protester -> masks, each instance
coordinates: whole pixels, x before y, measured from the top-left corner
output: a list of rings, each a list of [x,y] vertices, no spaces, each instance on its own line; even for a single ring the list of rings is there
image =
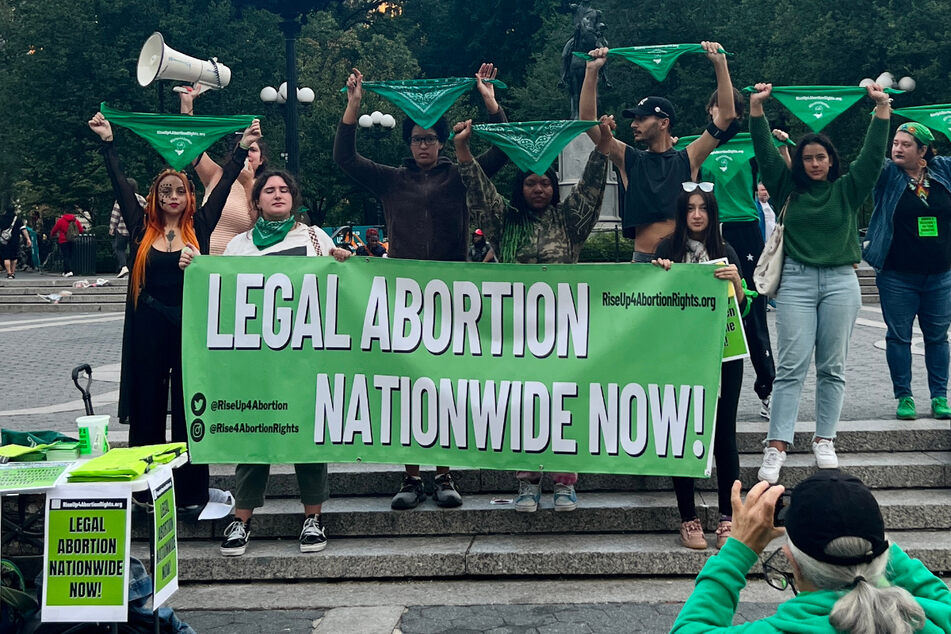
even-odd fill
[[[760,181],[757,186],[755,202],[758,212],[760,223],[760,227],[764,242],[766,241],[775,229],[776,221],[775,211],[771,206],[769,192]]]
[[[914,632],[933,634],[951,632],[951,592],[942,580],[931,573],[919,560],[910,558],[898,545],[888,541],[879,505],[870,490],[857,478],[836,470],[818,472],[801,482],[792,492],[789,505],[779,513],[786,529],[774,527],[775,507],[785,488],[759,481],[742,501],[739,480],[733,486],[734,527],[732,536],[717,555],[708,559],[672,629],[672,634],[788,632],[819,634],[910,634]],[[774,616],[738,625],[732,625],[746,577],[770,542],[785,534],[785,544],[763,563],[767,583],[781,589],[791,584],[795,597],[780,604]],[[792,569],[791,574],[772,565],[782,555]]]
[[[654,264],[669,270],[673,263],[701,263],[724,258],[728,260],[728,265],[715,267],[712,273],[716,278],[731,281],[741,314],[745,315],[750,305],[742,280],[740,260],[732,246],[720,234],[718,199],[714,194],[714,185],[710,182],[684,182],[682,194],[678,198],[674,233],[658,245]],[[743,372],[743,359],[722,362],[713,451],[716,462],[719,515],[716,545],[720,549],[730,535],[732,528],[732,511],[730,491],[733,483],[739,476],[739,462],[736,438],[736,417]],[[693,478],[673,477],[673,484],[681,517],[680,540],[685,547],[702,550],[708,546],[696,511]]]
[[[75,214],[67,212],[62,215],[56,222],[50,232],[50,239],[56,237],[63,259],[63,277],[70,277],[73,275],[72,266],[74,241],[77,236],[85,231],[83,226]]]
[[[483,237],[483,230],[500,248],[503,261],[533,264],[577,264],[581,248],[598,219],[604,193],[607,169],[606,154],[610,146],[611,132],[615,125],[613,117],[603,116],[600,122],[602,132],[598,146],[590,153],[583,175],[564,201],[559,201],[557,176],[551,168],[544,174],[517,172],[510,206],[472,156],[469,145],[472,129],[472,120],[456,124],[454,140],[460,173],[466,188],[466,199],[469,210],[484,229],[477,230],[477,237]],[[540,501],[542,472],[537,471],[517,471],[519,491],[514,503],[516,511],[535,512]],[[576,485],[578,473],[551,473],[554,484],[553,502],[555,511],[573,511],[577,505]]]
[[[673,104],[663,97],[652,96],[642,99],[634,108],[623,111],[623,116],[633,119],[631,125],[635,141],[646,144],[647,150],[636,149],[613,138],[609,156],[619,172],[623,198],[623,235],[635,241],[634,262],[652,262],[657,244],[673,232],[676,202],[682,182],[693,181],[701,165],[718,145],[735,135],[738,130],[733,100],[733,89],[725,56],[718,42],[701,42],[714,67],[717,79],[718,106],[716,116],[700,137],[683,150],[675,151],[672,133],[676,120]],[[588,61],[579,103],[581,120],[597,120],[597,84],[599,71],[606,61],[607,47],[588,52],[594,58]],[[588,129],[589,136],[597,145],[600,134],[598,126]]]
[[[330,237],[321,229],[296,222],[292,212],[297,209],[300,192],[295,180],[289,173],[279,170],[267,170],[257,177],[252,188],[252,200],[257,218],[254,227],[249,231],[234,237],[225,248],[224,255],[260,256],[267,255],[284,255],[329,256],[343,262],[352,255],[349,250],[336,247]],[[225,530],[225,538],[219,547],[223,556],[239,556],[245,553],[251,534],[251,521],[254,509],[263,506],[270,468],[270,464],[239,464],[235,469],[236,486],[234,519]],[[328,544],[321,517],[322,504],[329,496],[326,463],[304,463],[294,465],[305,515],[299,539],[299,550],[304,553],[322,551]],[[182,251],[178,266],[184,271],[195,255],[187,249]]]
[[[261,174],[268,166],[266,143],[260,139],[250,145],[244,167],[239,174],[236,182],[232,185],[219,220],[211,236],[210,254],[220,255],[233,237],[251,230],[256,218],[251,200],[251,192],[256,176]],[[212,191],[222,176],[223,170],[221,166],[211,159],[207,153],[202,153],[193,165],[205,191],[203,204],[207,202]],[[183,86],[183,92],[179,92],[180,112],[187,115],[194,115],[194,100],[199,94],[192,87]]]
[[[754,288],[753,273],[764,246],[764,239],[760,228],[759,211],[753,194],[757,178],[755,162],[749,161],[731,170],[701,168],[701,179],[714,183],[723,239],[732,246],[740,257],[738,265],[748,288]],[[760,416],[769,420],[772,386],[775,376],[775,369],[766,318],[767,306],[767,296],[757,296],[751,300],[749,309],[743,321],[749,355],[755,373],[754,390],[760,402]],[[740,92],[733,89],[733,99],[737,126],[741,122],[745,109],[745,100]],[[718,115],[718,91],[714,91],[708,101],[707,110],[711,123]],[[789,154],[785,145],[779,151]]]
[[[951,170],[951,158],[935,156],[932,146],[935,137],[930,129],[919,123],[904,123],[897,130],[891,148],[891,160],[887,160],[873,192],[874,210],[866,237],[865,258],[875,269],[883,317],[887,325],[886,356],[895,396],[898,401],[896,417],[905,420],[916,419],[916,409],[911,387],[911,350],[912,328],[916,315],[924,339],[925,357],[933,418],[951,419],[947,396],[949,361],[948,329],[951,322]]]
[[[360,256],[379,257],[388,257],[386,248],[380,243],[379,236],[379,230],[371,227],[366,232],[366,243],[359,246],[356,250],[356,255]]]
[[[21,233],[28,247],[32,248],[32,241],[23,221],[12,207],[8,207],[0,217],[0,259],[2,259],[7,279],[15,279],[16,266],[19,256]]]
[[[482,263],[499,262],[498,258],[492,245],[486,238],[482,229],[477,228],[473,232],[471,242],[468,253],[468,261]],[[470,213],[472,213],[472,209],[470,205]]]
[[[449,126],[444,116],[431,128],[425,130],[408,118],[403,123],[403,138],[413,155],[398,168],[373,162],[356,152],[355,134],[363,93],[363,75],[355,68],[347,80],[347,105],[337,129],[334,146],[334,160],[344,172],[372,193],[382,204],[388,229],[390,257],[443,261],[466,261],[469,214],[466,206],[465,189],[456,165],[440,154],[449,134]],[[407,465],[400,491],[392,498],[391,507],[398,510],[414,508],[426,498],[418,465]],[[488,82],[498,74],[493,65],[483,63],[476,74],[476,85],[492,122],[503,122],[507,120],[495,97],[494,85]],[[439,466],[435,482],[436,505],[455,508],[463,503],[455,486],[447,466]],[[487,174],[494,175],[507,160],[502,150],[492,147],[477,159]]]
[[[118,418],[130,421],[129,446],[137,446],[164,443],[170,384],[171,394],[172,441],[188,441],[182,387],[181,315],[184,275],[178,266],[181,251],[187,246],[202,253],[208,253],[210,238],[232,185],[243,166],[248,147],[260,138],[260,123],[256,120],[247,128],[207,202],[196,210],[194,190],[184,173],[165,169],[154,179],[144,209],[139,203],[131,186],[122,173],[114,145],[112,126],[100,112],[89,121],[89,126],[103,141],[101,148],[122,216],[130,233],[133,266],[128,288],[123,338]],[[199,512],[209,499],[209,474],[207,465],[189,464],[175,470],[176,500],[186,515]]]
[[[127,265],[129,238],[128,230],[122,217],[118,201],[116,201],[113,206],[110,217],[109,227],[108,231],[110,236],[113,236],[113,248],[116,256],[118,268],[117,278],[125,277],[129,272]],[[136,181],[129,177],[127,180],[135,193],[136,200],[143,209],[147,205],[146,200],[137,191],[138,186]]]
[[[39,249],[39,240],[36,232],[28,221],[24,221],[24,229],[26,230],[29,240],[27,241],[28,255],[24,262],[24,267],[32,269],[33,272],[39,272],[41,264]]]
[[[789,169],[773,144],[762,104],[770,95],[772,84],[759,83],[751,97],[750,130],[762,180],[775,201],[781,201],[786,210],[783,216],[785,257],[780,285],[776,295],[778,362],[768,436],[759,479],[776,484],[794,434],[803,385],[814,349],[816,370],[816,430],[812,447],[819,469],[837,468],[834,440],[844,398],[846,362],[849,340],[862,299],[853,266],[860,261],[856,213],[878,178],[887,137],[890,114],[889,98],[876,83],[867,87],[868,94],[877,104],[861,151],[847,174],[841,175],[837,150],[825,135],[808,133],[799,143]]]

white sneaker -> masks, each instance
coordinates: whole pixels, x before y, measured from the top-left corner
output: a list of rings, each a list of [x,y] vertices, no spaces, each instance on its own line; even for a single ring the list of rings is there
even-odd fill
[[[63,275],[63,277],[71,277],[73,276],[73,272],[65,272]]]
[[[761,406],[759,414],[763,419],[770,420],[771,404],[771,395],[766,396],[768,397],[761,399]]]
[[[764,456],[762,465],[758,472],[758,479],[773,485],[777,483],[780,471],[786,459],[786,451],[781,451],[774,447],[766,447],[764,451]]]
[[[833,441],[825,439],[820,439],[812,443],[812,449],[816,459],[818,469],[834,469],[838,468],[838,461]]]
[[[129,270],[126,266],[122,266],[116,277],[118,278],[122,278],[129,274]]]

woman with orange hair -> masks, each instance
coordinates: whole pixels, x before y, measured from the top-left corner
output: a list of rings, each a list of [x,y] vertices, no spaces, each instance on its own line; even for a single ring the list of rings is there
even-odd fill
[[[163,170],[153,181],[144,209],[138,202],[120,167],[114,146],[112,126],[100,112],[89,121],[89,126],[103,141],[101,150],[122,216],[130,234],[133,265],[129,286],[124,326],[119,408],[119,419],[130,423],[129,444],[135,446],[165,443],[168,394],[171,386],[172,441],[187,441],[182,379],[181,350],[181,315],[184,275],[178,264],[182,250],[188,248],[204,254],[209,252],[210,239],[233,183],[243,167],[249,147],[261,138],[260,123],[256,120],[247,128],[216,186],[201,208],[196,208],[195,193],[186,175],[170,169]],[[175,471],[176,497],[181,513],[197,515],[208,501],[208,466],[188,464]]]

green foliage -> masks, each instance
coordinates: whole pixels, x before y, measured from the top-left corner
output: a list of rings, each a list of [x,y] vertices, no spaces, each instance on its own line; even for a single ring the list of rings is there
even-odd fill
[[[585,242],[580,253],[579,262],[587,263],[610,262],[630,262],[634,249],[634,244],[633,240],[622,237],[619,230],[607,230],[598,232],[593,232]]]

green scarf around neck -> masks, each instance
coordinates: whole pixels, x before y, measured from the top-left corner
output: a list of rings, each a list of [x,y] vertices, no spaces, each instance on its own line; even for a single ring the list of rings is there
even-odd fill
[[[100,110],[107,120],[115,125],[127,128],[147,141],[168,163],[175,170],[182,170],[212,145],[227,134],[244,129],[255,119],[257,115],[238,115],[222,117],[197,116],[126,112],[110,108],[103,102],[100,106]]]
[[[291,216],[284,220],[265,220],[262,215],[255,223],[252,229],[252,241],[259,251],[279,243],[284,240],[286,236],[295,224],[295,218]]]

